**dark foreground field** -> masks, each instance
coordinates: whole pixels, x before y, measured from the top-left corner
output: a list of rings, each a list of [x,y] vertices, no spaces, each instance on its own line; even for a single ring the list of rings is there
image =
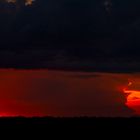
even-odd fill
[[[0,118],[0,134],[3,134],[3,131],[7,132],[5,136],[19,136],[19,138],[23,137],[28,138],[28,136],[35,137],[35,138],[39,137],[39,139],[45,139],[49,137],[54,138],[60,139],[62,137],[66,139],[69,138],[74,139],[78,136],[79,139],[83,138],[86,139],[92,138],[93,139],[98,139],[103,137],[104,139],[109,138],[114,139],[118,138],[119,139],[123,136],[131,138],[131,136],[134,140],[135,136],[137,139],[140,129],[140,119],[139,117],[125,118],[89,118],[85,117],[79,118],[57,118],[47,117],[41,118],[37,117],[29,118],[17,117],[9,118],[5,117],[7,118]]]
[[[33,117],[29,118],[23,117],[3,117],[1,118],[0,119],[0,125],[2,129],[8,129],[12,128],[17,129],[26,128],[26,130],[32,128],[30,129],[37,130],[43,129],[48,130],[57,130],[70,129],[74,130],[75,129],[79,129],[83,130],[86,129],[105,130],[110,129],[115,130],[116,128],[125,129],[132,129],[139,128],[140,131],[140,117],[122,118],[121,117],[115,118],[108,118],[100,117],[102,118],[94,117],[89,117],[63,118],[44,117]]]

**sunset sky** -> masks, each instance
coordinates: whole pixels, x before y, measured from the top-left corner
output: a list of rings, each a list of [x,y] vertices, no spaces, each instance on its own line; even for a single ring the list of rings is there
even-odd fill
[[[99,116],[112,117],[140,115],[140,41],[139,37],[140,33],[140,2],[136,0],[131,1],[125,0],[54,0],[0,0],[0,81],[0,116],[13,116],[17,115],[26,116]]]

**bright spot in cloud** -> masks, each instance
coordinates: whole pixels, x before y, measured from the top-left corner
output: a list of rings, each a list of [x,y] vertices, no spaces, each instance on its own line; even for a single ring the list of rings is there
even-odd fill
[[[25,5],[30,5],[35,1],[33,0],[26,0],[25,3]]]
[[[27,6],[32,4],[35,0],[25,0],[25,5]],[[18,0],[5,0],[9,3],[14,3],[18,2]]]

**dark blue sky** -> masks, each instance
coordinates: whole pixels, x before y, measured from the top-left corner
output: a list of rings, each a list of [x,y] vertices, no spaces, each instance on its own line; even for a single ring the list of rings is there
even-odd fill
[[[0,67],[25,68],[50,68],[74,70],[96,71],[119,72],[131,72],[140,71],[140,59],[139,55],[140,49],[140,43],[139,39],[140,29],[140,2],[136,1],[124,0],[78,0],[36,0],[32,6],[17,5],[0,2],[0,17],[1,21],[0,26],[0,50],[0,57],[2,61],[0,61]]]

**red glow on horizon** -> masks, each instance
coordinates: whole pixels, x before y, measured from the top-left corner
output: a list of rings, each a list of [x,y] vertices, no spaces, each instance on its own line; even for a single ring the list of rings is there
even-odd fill
[[[24,70],[4,69],[0,69],[0,117],[7,117],[22,116],[26,117],[39,116],[39,117],[44,116],[54,116],[59,117],[66,116],[70,117],[79,116],[103,116],[107,117],[112,116],[110,117],[123,116],[129,116],[133,113],[129,108],[125,106],[125,98],[123,93],[122,95],[122,88],[118,91],[117,87],[124,84],[124,80],[126,83],[126,78],[128,75],[101,73],[63,72],[65,71],[50,71],[46,69],[40,70]],[[106,81],[108,82],[101,82]]]

